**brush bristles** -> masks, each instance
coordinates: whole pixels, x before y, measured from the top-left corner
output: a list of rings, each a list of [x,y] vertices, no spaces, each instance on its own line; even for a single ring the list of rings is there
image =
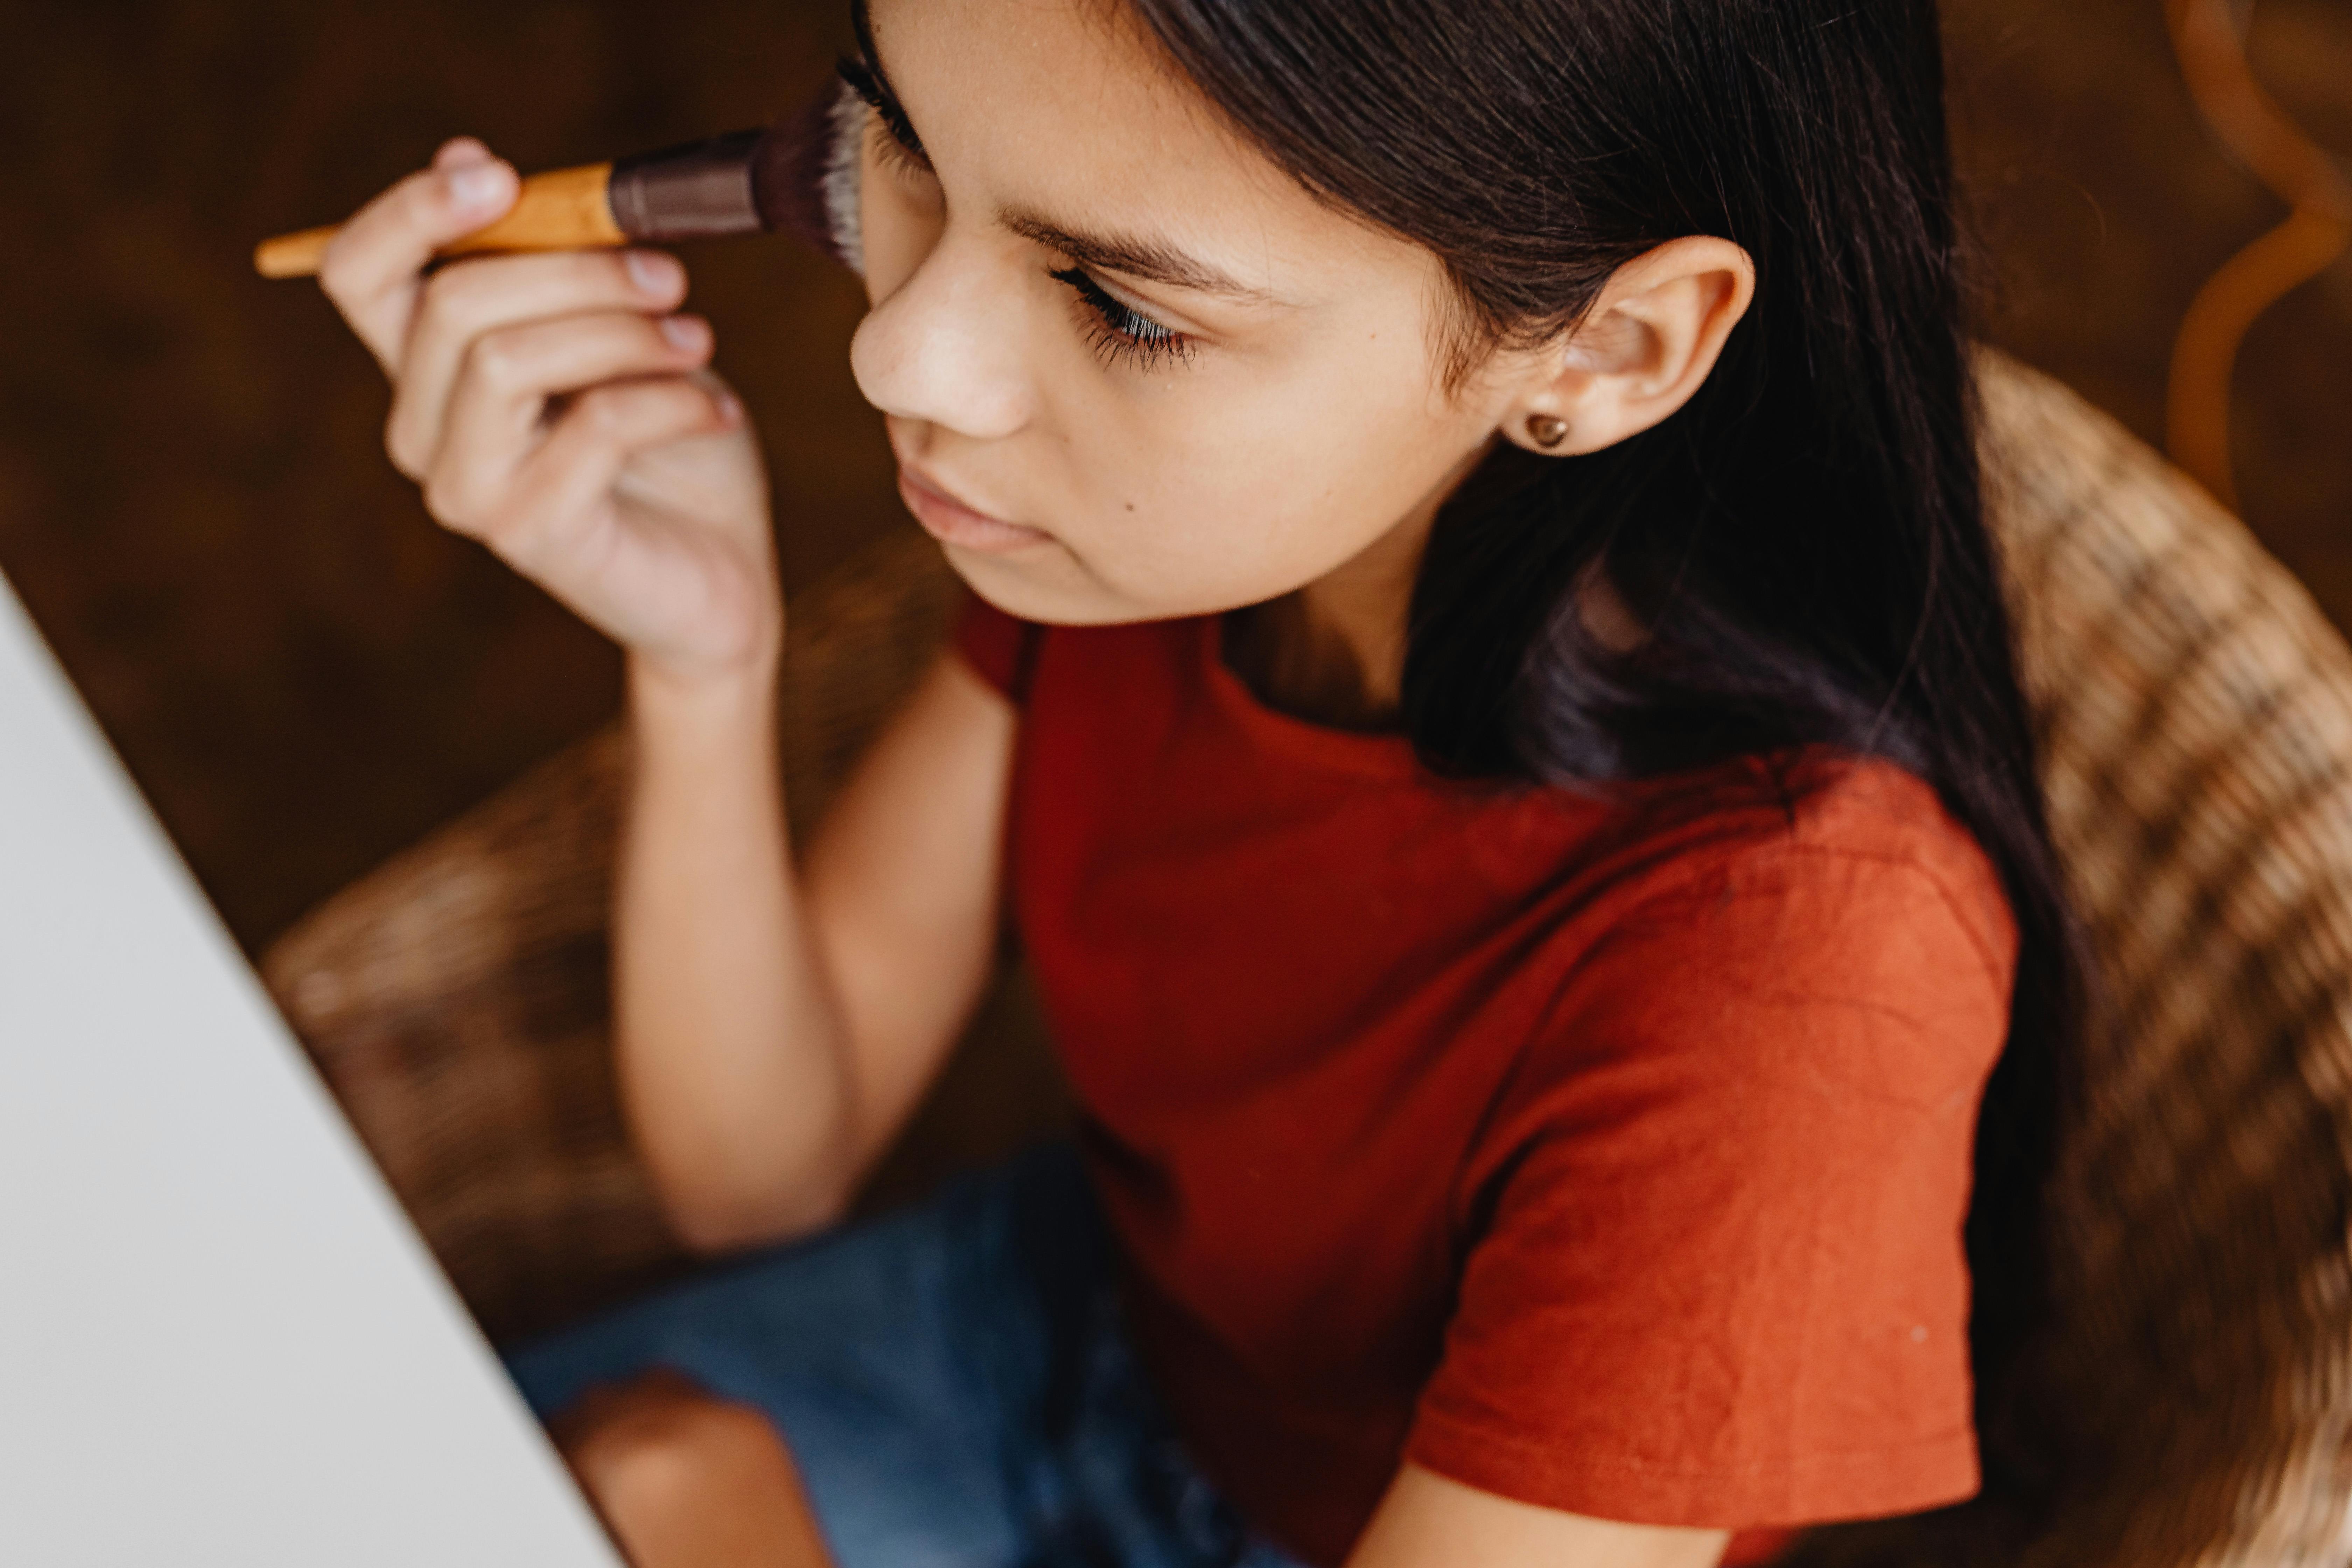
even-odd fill
[[[753,198],[764,226],[793,234],[862,271],[862,247],[858,242],[856,186],[858,144],[864,105],[845,85],[835,94],[818,100],[770,131],[753,152],[751,168]]]

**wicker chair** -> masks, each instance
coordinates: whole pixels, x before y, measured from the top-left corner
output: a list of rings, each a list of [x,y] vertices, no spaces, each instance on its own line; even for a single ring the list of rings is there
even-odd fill
[[[1815,1563],[2034,1563],[2082,1568],[2302,1568],[2352,1563],[2352,655],[2294,582],[2227,513],[2127,435],[2047,378],[1993,355],[1983,366],[1990,469],[2058,839],[2099,956],[2105,999],[2087,1064],[2087,1108],[2067,1135],[2053,1210],[2062,1303],[2034,1357],[2033,1407],[2057,1459],[2057,1505],[2029,1515],[1996,1494],[1934,1517],[1821,1533],[1801,1552]],[[494,1337],[553,1323],[683,1268],[622,1135],[605,1051],[604,917],[624,742],[615,731],[588,740],[328,903],[270,952],[266,974],[329,1081],[466,1299]],[[954,585],[927,539],[891,539],[793,606],[782,746],[798,831],[942,636]],[[1065,1104],[1011,947],[995,990],[874,1193],[898,1194],[1056,1124]]]

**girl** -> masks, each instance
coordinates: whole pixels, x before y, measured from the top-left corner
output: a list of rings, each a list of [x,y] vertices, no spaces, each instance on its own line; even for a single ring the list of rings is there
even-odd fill
[[[873,303],[853,347],[861,390],[885,414],[908,506],[972,592],[953,639],[794,864],[785,840],[772,722],[783,623],[756,448],[668,256],[533,255],[424,270],[433,248],[504,209],[514,171],[462,140],[347,226],[324,282],[396,385],[387,446],[443,523],[478,538],[627,646],[635,760],[615,920],[617,1068],[631,1124],[678,1233],[705,1250],[771,1249],[516,1356],[515,1372],[642,1568],[709,1564],[1698,1564],[1766,1555],[1765,1528],[1920,1510],[1969,1497],[2040,1284],[2034,1208],[2072,1016],[2073,971],[1975,471],[1932,0],[873,0],[857,7],[851,231]],[[976,1002],[1007,910],[1024,940],[1081,1110],[1080,1157],[1049,1150],[877,1226],[820,1238],[916,1100]]]

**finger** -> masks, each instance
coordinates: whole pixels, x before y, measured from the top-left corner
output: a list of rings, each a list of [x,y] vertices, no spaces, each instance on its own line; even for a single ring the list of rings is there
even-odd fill
[[[386,447],[396,467],[413,477],[420,476],[442,444],[442,426],[457,375],[474,342],[486,333],[532,321],[615,310],[666,311],[674,310],[688,290],[685,268],[662,252],[623,253],[566,252],[478,258],[442,269],[424,285],[402,360],[394,402],[386,430]]]
[[[486,144],[471,136],[459,136],[446,141],[436,153],[433,167],[437,170],[445,170],[467,164],[491,161],[491,154]]]
[[[505,163],[493,160],[425,171],[401,181],[343,225],[328,248],[320,272],[322,289],[389,374],[396,374],[424,268],[439,247],[492,223],[513,204],[519,186],[516,172]]]
[[[582,528],[593,520],[628,463],[639,454],[687,437],[717,434],[738,426],[743,416],[740,403],[722,385],[680,377],[600,386],[575,400],[517,479],[513,512],[491,542],[504,558],[527,570],[542,570],[556,558],[575,552]]]
[[[707,360],[712,344],[709,327],[695,317],[674,317],[656,321],[633,313],[608,313],[527,323],[498,330],[475,340],[453,392],[442,439],[428,473],[428,507],[448,526],[468,531],[501,510],[501,499],[520,463],[546,438],[541,424],[550,398],[625,378],[672,375],[698,367]]]

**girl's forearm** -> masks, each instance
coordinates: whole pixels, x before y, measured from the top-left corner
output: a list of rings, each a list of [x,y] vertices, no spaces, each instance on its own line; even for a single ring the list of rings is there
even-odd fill
[[[772,661],[741,677],[682,682],[633,663],[628,685],[635,754],[618,865],[614,963],[617,1068],[625,1110],[670,1219],[688,1245],[711,1249],[772,1240],[821,1226],[837,1215],[856,1174],[856,1080],[849,1033],[801,899],[786,832],[776,739],[776,680]]]

